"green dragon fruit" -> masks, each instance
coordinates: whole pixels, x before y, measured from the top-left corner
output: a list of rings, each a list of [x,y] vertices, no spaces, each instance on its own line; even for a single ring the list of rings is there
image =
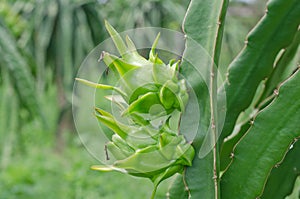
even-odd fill
[[[113,90],[113,95],[107,98],[119,105],[121,112],[121,117],[126,119],[126,123],[116,119],[116,117],[110,113],[99,108],[95,108],[95,115],[101,123],[111,129],[114,133],[110,141],[106,145],[109,154],[111,154],[115,160],[112,165],[102,165],[91,167],[96,170],[105,171],[116,170],[136,176],[149,178],[154,183],[155,189],[161,181],[177,173],[182,173],[185,166],[191,166],[195,152],[191,144],[186,141],[183,135],[179,135],[179,128],[180,116],[184,112],[188,99],[188,95],[185,80],[178,78],[179,61],[172,60],[166,65],[158,56],[155,52],[159,37],[159,34],[153,44],[148,60],[143,57],[138,53],[134,44],[127,35],[125,44],[121,37],[110,24],[106,22],[106,28],[111,36],[113,41],[121,56],[121,58],[106,52],[102,53],[101,57],[105,63],[112,71],[118,75],[120,82],[115,86],[94,83],[81,79],[77,80],[95,88]],[[154,198],[155,191],[152,196]]]

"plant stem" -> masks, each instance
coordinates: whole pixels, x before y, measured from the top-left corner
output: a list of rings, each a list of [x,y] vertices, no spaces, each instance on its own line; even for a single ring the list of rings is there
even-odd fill
[[[187,191],[188,195],[188,199],[192,198],[191,197],[191,194],[187,183],[186,180],[186,175],[185,177],[186,173],[186,167],[184,168],[183,177],[183,182],[185,187],[185,191]]]
[[[216,113],[216,89],[216,81],[214,71],[215,73],[214,66],[212,66],[211,78],[210,83],[210,98],[211,118],[211,131],[213,138],[214,147],[213,148],[213,176],[215,191],[215,199],[218,199],[219,197],[219,189],[218,172],[219,174],[218,167],[218,155],[217,144],[218,146],[217,139],[217,132],[216,123],[217,125],[216,118],[217,120]]]
[[[153,192],[152,190],[151,198],[149,199],[154,199],[155,197],[158,185],[154,185]]]
[[[219,199],[220,198],[219,175],[219,156],[218,141],[218,125],[217,127],[218,121],[217,123],[218,110],[217,105],[218,107],[218,103],[217,96],[218,98],[217,89],[218,91],[217,83],[218,67],[221,48],[224,25],[225,18],[229,1],[227,0],[223,0],[217,23],[218,25],[214,41],[214,47],[212,53],[212,59],[213,59],[211,67],[210,84],[210,98],[211,120],[211,131],[213,138],[214,147],[213,148],[213,175],[215,195],[215,199]]]

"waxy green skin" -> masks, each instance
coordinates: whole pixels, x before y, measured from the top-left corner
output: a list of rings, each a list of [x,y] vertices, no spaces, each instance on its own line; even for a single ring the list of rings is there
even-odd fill
[[[79,81],[99,89],[114,90],[113,95],[107,98],[119,105],[123,116],[130,122],[126,124],[119,121],[110,113],[98,108],[95,109],[95,115],[101,123],[105,125],[115,133],[110,141],[106,146],[109,153],[115,158],[115,162],[111,165],[107,166],[101,165],[92,167],[93,169],[103,171],[116,170],[128,173],[135,176],[150,178],[155,187],[163,180],[177,173],[182,173],[185,166],[191,166],[195,153],[193,148],[190,143],[187,143],[183,135],[179,135],[178,125],[180,121],[180,115],[184,110],[188,101],[188,95],[186,85],[184,79],[180,80],[177,76],[179,62],[172,60],[166,65],[154,52],[159,36],[154,41],[148,60],[137,53],[135,46],[128,36],[126,38],[126,44],[112,26],[106,22],[106,28],[111,36],[121,56],[121,58],[106,52],[102,53],[101,58],[110,69],[119,76],[119,83],[115,86],[106,85],[93,83],[86,80],[78,79]],[[158,120],[160,124],[153,124]]]

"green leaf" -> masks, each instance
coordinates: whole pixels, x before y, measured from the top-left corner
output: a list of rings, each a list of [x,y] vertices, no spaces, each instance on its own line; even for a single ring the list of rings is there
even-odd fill
[[[60,9],[56,24],[55,34],[52,38],[54,45],[54,54],[55,64],[56,70],[60,71],[60,75],[56,77],[56,81],[60,81],[64,84],[62,86],[65,92],[63,96],[68,98],[72,87],[75,73],[74,62],[72,52],[70,49],[72,49],[73,35],[72,23],[73,7],[68,5],[70,4],[70,0],[66,0],[64,1],[58,1],[58,5]]]
[[[260,82],[270,75],[273,69],[273,64],[279,51],[283,48],[287,47],[292,41],[297,31],[300,21],[300,7],[299,0],[270,0],[268,4],[266,15],[261,20],[249,34],[244,48],[235,60],[230,64],[225,88],[227,97],[227,111],[225,123],[221,136],[223,138],[229,135],[232,131],[237,118],[241,111],[245,110],[250,104],[255,94],[257,88]]]
[[[105,21],[105,25],[106,29],[109,33],[115,45],[121,56],[122,56],[127,53],[127,48],[123,40],[116,30],[107,22],[109,21]]]
[[[155,51],[158,41],[160,37],[160,32],[156,37],[154,41],[151,49],[149,55],[149,61],[150,61],[157,64],[163,64],[163,61],[158,58],[157,53],[155,53]]]
[[[123,150],[122,149],[122,148],[118,146],[113,142],[108,142],[106,145],[106,146],[108,150],[113,156],[116,160],[121,160],[126,158],[130,155],[132,154],[127,153]]]
[[[88,86],[99,89],[108,90],[115,90],[116,88],[114,86],[102,84],[95,83],[84,79],[78,78],[76,78],[74,79],[82,83],[87,85]]]
[[[121,90],[117,87],[116,87],[109,85],[95,83],[84,79],[78,78],[76,78],[74,79],[88,86],[98,89],[109,90],[113,90],[117,92],[123,96],[124,97],[128,96]]]
[[[126,44],[124,42],[122,38],[116,30],[106,21],[105,22],[105,26],[111,37],[117,49],[122,57],[125,61],[126,62],[130,64],[140,66],[148,65],[152,62],[150,62],[140,55],[138,53],[134,44],[130,38],[128,37],[130,36],[126,36]]]
[[[130,104],[136,100],[139,98],[137,97],[144,95],[149,92],[158,92],[158,87],[153,83],[149,83],[147,84],[146,84],[137,88],[138,89],[135,89],[133,93],[132,93],[128,102]]]
[[[117,134],[128,143],[129,146],[136,149],[139,148],[147,147],[147,146],[155,144],[156,142],[153,138],[153,137],[157,137],[158,131],[154,129],[143,127],[132,126],[124,124],[116,120],[113,115],[112,115],[108,112],[105,111],[98,108],[95,108],[95,115],[99,121],[106,125],[109,128]],[[111,137],[108,134],[107,137]]]
[[[287,81],[280,87],[278,97],[268,106],[256,116],[253,124],[240,142],[239,142],[234,150],[233,159],[232,163],[222,176],[221,184],[222,198],[225,199],[238,199],[242,197],[244,199],[251,199],[259,197],[262,193],[264,185],[273,167],[283,159],[290,146],[300,134],[300,125],[299,121],[300,115],[300,100],[299,102],[300,94],[300,73],[297,72]]]
[[[114,144],[124,152],[122,153],[125,153],[127,157],[132,154],[134,153],[134,148],[130,147],[121,137],[115,134],[115,135],[112,136],[112,142],[110,142]]]
[[[129,132],[125,131],[124,128],[120,128],[125,126],[121,124],[115,120],[113,116],[109,113],[103,110],[96,108],[95,111],[95,115],[99,121],[103,123],[104,124],[118,135],[123,139],[125,140],[128,136]]]
[[[153,145],[149,145],[143,149],[137,150],[134,154],[130,156],[125,159],[117,161],[114,164],[116,167],[124,169],[131,173],[147,173],[151,172],[160,171],[174,165],[177,165],[176,161],[184,155],[188,155],[190,158],[194,156],[194,152],[193,148],[189,145],[185,145],[185,141],[183,137],[174,138],[169,144],[161,148],[154,144]],[[184,165],[189,165],[190,163],[184,160]],[[173,149],[182,149],[178,152]],[[178,165],[180,167],[184,167],[182,165]]]
[[[0,123],[0,152],[1,156],[0,161],[0,167],[3,171],[11,162],[14,147],[20,143],[16,142],[17,139],[21,139],[22,134],[18,134],[19,130],[18,126],[20,122],[19,109],[19,103],[15,97],[16,94],[12,84],[10,83],[10,79],[6,69],[2,70],[3,86],[1,90],[2,96],[0,102],[0,111],[1,109],[0,118],[1,118]],[[22,147],[22,144],[18,147]]]
[[[159,104],[160,104],[160,102],[158,94],[153,92],[148,92],[148,93],[139,97],[138,99],[131,103],[125,113],[125,114],[130,113],[128,114],[136,112],[143,113],[149,113],[150,110],[154,105]]]
[[[138,68],[139,67],[126,62],[122,59],[118,58],[118,57],[105,52],[103,52],[102,55],[104,61],[106,65],[110,67],[110,68],[115,67],[112,69],[114,69],[118,72],[121,77],[125,75],[125,74],[131,70]]]
[[[87,20],[87,24],[89,24],[89,27],[91,31],[93,42],[95,44],[99,44],[102,40],[101,35],[104,35],[104,30],[102,21],[105,21],[103,20],[102,19],[103,16],[102,16],[97,8],[97,2],[87,2],[81,5],[81,6],[86,16]]]
[[[172,78],[174,73],[173,69],[163,64],[155,64],[157,63],[153,64],[153,78],[155,81],[157,83],[162,85],[167,81]]]
[[[8,68],[9,73],[12,78],[12,82],[18,95],[21,102],[31,114],[33,116],[37,115],[40,116],[41,121],[44,125],[44,127],[48,127],[45,116],[41,108],[42,108],[39,98],[37,97],[36,86],[28,64],[26,62],[20,51],[17,47],[16,41],[11,36],[8,31],[4,26],[0,25],[0,48],[1,60],[4,60],[0,65],[4,67]]]
[[[168,109],[169,109],[173,107],[173,106],[176,102],[176,100],[180,100],[181,99],[177,99],[176,92],[177,90],[178,92],[178,87],[175,83],[171,81],[167,81],[162,87],[160,91],[160,93],[159,97],[161,102],[167,110]],[[182,111],[185,107],[186,106],[182,105],[181,109]],[[174,87],[176,88],[173,88]]]
[[[38,1],[32,14],[34,19],[34,26],[31,34],[33,38],[35,46],[34,45],[34,50],[36,62],[37,68],[36,66],[37,74],[37,85],[39,92],[43,92],[45,88],[46,78],[47,76],[46,69],[47,49],[51,40],[51,36],[53,32],[58,11],[57,6],[57,1]]]
[[[287,154],[284,159],[282,163],[278,164],[275,168],[273,168],[268,180],[265,186],[264,192],[261,198],[264,199],[281,199],[292,193],[292,192],[297,176],[300,176],[300,160],[299,156],[300,152],[300,142],[298,141],[294,143],[292,148]]]

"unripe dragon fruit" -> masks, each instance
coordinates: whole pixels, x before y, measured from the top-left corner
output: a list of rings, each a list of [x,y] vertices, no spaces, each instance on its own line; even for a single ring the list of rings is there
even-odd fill
[[[102,171],[116,170],[136,176],[149,178],[154,183],[155,189],[161,181],[177,173],[182,173],[185,166],[191,166],[195,153],[191,144],[186,141],[184,136],[179,134],[179,128],[180,116],[184,111],[188,101],[188,94],[185,80],[178,77],[179,61],[171,60],[167,65],[162,61],[155,52],[159,37],[159,34],[153,44],[148,60],[143,57],[138,53],[134,44],[127,35],[125,44],[121,37],[110,24],[106,21],[106,28],[111,36],[116,47],[122,57],[118,57],[105,52],[102,53],[101,58],[109,68],[119,76],[119,83],[115,86],[94,83],[81,79],[76,79],[81,82],[99,89],[106,89],[114,91],[112,96],[108,97],[112,102],[118,104],[121,110],[121,117],[126,118],[127,123],[121,122],[110,113],[99,108],[95,108],[95,114],[99,121],[112,130],[114,134],[106,146],[109,153],[115,158],[115,162],[111,165],[100,165],[91,168]]]

